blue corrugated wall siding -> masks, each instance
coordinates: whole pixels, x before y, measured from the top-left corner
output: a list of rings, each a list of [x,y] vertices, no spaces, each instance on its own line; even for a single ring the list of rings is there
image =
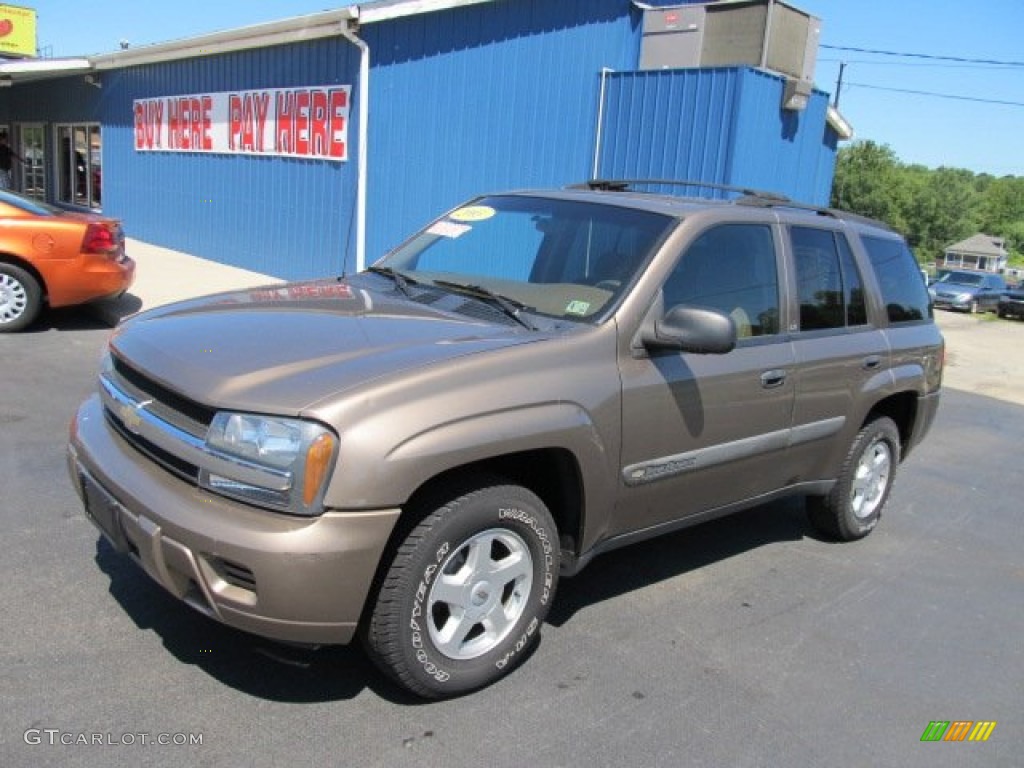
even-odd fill
[[[723,69],[663,70],[616,73],[608,76],[603,134],[598,178],[652,178],[689,179],[726,184],[729,172],[730,147],[737,117],[736,95],[739,85],[735,70]]]
[[[740,117],[736,127],[730,183],[778,191],[798,201],[818,205],[827,205],[831,186],[833,149],[829,149],[829,140],[834,144],[834,133],[826,124],[828,98],[823,92],[815,91],[811,94],[806,108],[799,111],[781,110],[785,82],[783,77],[762,71],[743,68],[741,72],[742,82],[738,105]]]
[[[834,161],[835,135],[826,125],[827,97],[815,91],[805,111],[789,112],[781,109],[784,78],[741,66],[732,68],[665,70],[619,73],[609,76],[599,176],[614,178],[673,178],[760,188],[783,193],[800,202],[827,204]]]
[[[640,16],[623,0],[519,0],[479,5],[370,25],[361,32],[372,48],[368,257],[372,261],[418,226],[470,196],[504,189],[568,184],[589,177],[596,126],[599,76],[602,67],[619,69],[635,67],[638,48]]]
[[[246,89],[343,84],[357,85],[358,61],[354,47],[339,38],[111,71],[103,73],[104,212],[122,218],[130,236],[212,259],[289,279],[341,272],[346,261],[354,261],[353,219],[356,182],[355,144],[358,104],[351,105],[349,134],[351,161],[344,163],[293,158],[170,152],[136,152],[134,148],[133,99]]]

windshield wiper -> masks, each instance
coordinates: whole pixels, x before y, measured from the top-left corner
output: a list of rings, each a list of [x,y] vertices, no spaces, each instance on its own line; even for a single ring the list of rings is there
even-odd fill
[[[389,267],[383,266],[368,266],[365,271],[386,276],[392,279],[399,290],[407,297],[413,297],[409,286],[418,282]]]
[[[434,285],[452,290],[458,293],[482,300],[498,308],[507,316],[511,318],[530,331],[537,331],[536,327],[520,314],[523,309],[527,309],[526,305],[516,300],[494,292],[484,286],[472,284],[465,284],[443,280],[433,280]]]

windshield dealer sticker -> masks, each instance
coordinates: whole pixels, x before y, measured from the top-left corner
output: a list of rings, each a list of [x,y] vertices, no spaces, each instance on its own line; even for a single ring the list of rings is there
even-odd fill
[[[469,222],[473,222],[486,220],[494,216],[496,212],[492,207],[479,205],[481,206],[469,206],[458,209],[452,212],[448,217],[454,221]]]
[[[439,221],[430,226],[426,231],[430,234],[456,239],[471,230],[471,226],[463,224],[458,224],[448,221]]]
[[[590,302],[575,300],[568,303],[565,310],[566,314],[581,316],[586,315],[590,307]]]

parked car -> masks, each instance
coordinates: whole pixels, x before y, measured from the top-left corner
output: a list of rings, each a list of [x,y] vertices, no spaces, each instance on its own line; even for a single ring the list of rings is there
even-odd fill
[[[90,518],[114,546],[179,599],[213,619],[269,638],[311,644],[363,641],[372,659],[397,682],[424,698],[455,696],[494,682],[530,655],[562,576],[574,575],[602,552],[788,495],[805,495],[812,525],[837,540],[863,538],[878,524],[898,466],[928,433],[938,408],[944,353],[924,283],[906,242],[883,224],[830,210],[802,208],[778,196],[743,192],[732,203],[636,192],[626,182],[594,182],[578,188],[501,194],[478,198],[445,214],[360,275],[194,299],[144,312],[123,323],[111,337],[97,389],[72,419],[69,474]]]
[[[1002,276],[982,272],[960,271],[952,271],[947,273],[929,287],[929,292],[936,307],[954,309],[975,313],[982,311],[996,311],[1000,296],[1006,291],[1006,285]]]
[[[65,211],[12,192],[0,190],[0,332],[19,331],[30,325],[44,306],[59,307],[83,303],[122,294],[134,280],[135,263],[125,254],[123,229],[117,220],[94,214]]]
[[[1016,288],[1008,289],[1000,296],[997,308],[997,313],[1000,318],[1024,318],[1024,284],[1020,284]]]

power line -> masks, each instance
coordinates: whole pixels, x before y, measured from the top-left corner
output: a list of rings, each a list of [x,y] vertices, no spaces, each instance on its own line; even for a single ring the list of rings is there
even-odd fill
[[[1024,107],[1024,102],[990,99],[925,91],[887,87],[861,83],[847,82],[847,86],[876,90],[910,94],[965,101],[1011,106]]]
[[[1004,64],[941,63],[937,63],[921,61],[906,61],[890,62],[873,59],[862,59],[819,57],[817,63],[841,63],[873,66],[892,67],[902,67],[960,69],[974,71],[1014,71],[1016,67]]]
[[[962,57],[947,56],[906,52],[899,52],[844,46],[821,44],[820,47],[826,49],[898,57],[945,61],[976,64],[984,64],[1015,67],[1024,67],[1024,62],[1018,61],[1007,61]]]

